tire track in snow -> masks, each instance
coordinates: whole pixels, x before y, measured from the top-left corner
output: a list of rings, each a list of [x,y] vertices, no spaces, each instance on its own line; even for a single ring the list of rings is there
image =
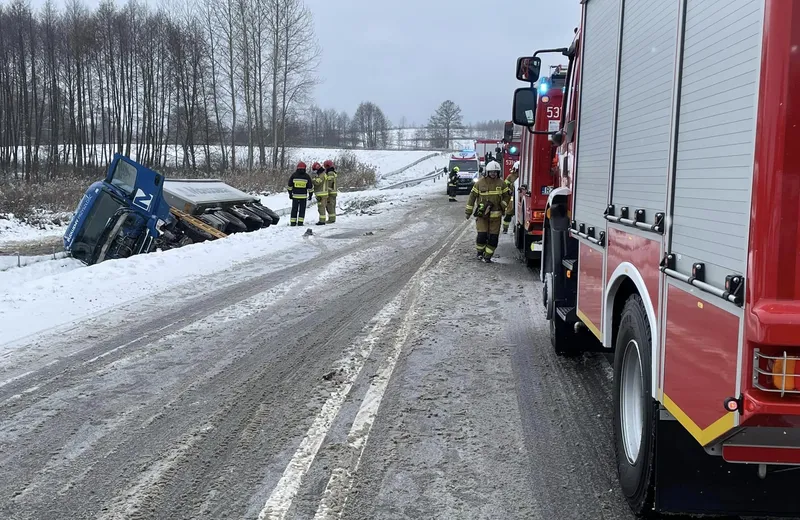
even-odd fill
[[[393,300],[379,311],[369,335],[355,349],[355,356],[343,364],[350,369],[345,371],[343,384],[328,398],[303,439],[276,486],[258,515],[258,520],[281,520],[285,518],[300,488],[303,478],[310,468],[322,443],[330,430],[344,403],[352,387],[359,376],[377,341],[385,336],[392,320],[402,308],[411,293],[415,292],[422,276],[433,262],[440,259],[443,250],[451,246],[454,237],[463,235],[468,229],[464,224],[447,234],[443,245],[427,258]],[[364,412],[359,411],[358,428],[362,431],[371,422],[367,417],[374,403],[367,406]],[[380,374],[390,376],[398,357],[393,356],[394,362],[391,357]],[[378,392],[386,391],[384,385],[373,391],[370,397],[374,399]],[[405,340],[398,339],[401,348]]]

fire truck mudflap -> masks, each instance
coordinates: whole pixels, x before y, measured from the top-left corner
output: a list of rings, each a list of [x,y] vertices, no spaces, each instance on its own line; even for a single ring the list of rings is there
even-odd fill
[[[570,52],[566,110],[556,141],[564,163],[559,176],[571,214],[566,232],[563,224],[565,209],[551,223],[542,263],[551,336],[557,354],[573,354],[585,349],[576,332],[589,330],[614,357],[614,441],[621,489],[633,511],[641,516],[655,511],[697,514],[800,516],[800,327],[800,154],[795,150],[800,139],[800,10],[795,3],[781,0],[584,0],[581,29]],[[528,92],[515,93],[514,123],[531,124],[536,105]]]

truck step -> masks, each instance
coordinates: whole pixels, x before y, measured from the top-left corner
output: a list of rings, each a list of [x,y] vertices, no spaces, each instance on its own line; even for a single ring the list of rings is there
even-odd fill
[[[221,231],[207,224],[203,221],[189,214],[172,207],[170,211],[175,217],[190,224],[216,238],[225,238],[228,236]]]
[[[575,313],[575,307],[556,307],[556,311],[559,318],[564,321],[573,321]]]
[[[562,259],[562,265],[567,269],[571,271],[575,271],[575,267],[577,266],[577,259]]]

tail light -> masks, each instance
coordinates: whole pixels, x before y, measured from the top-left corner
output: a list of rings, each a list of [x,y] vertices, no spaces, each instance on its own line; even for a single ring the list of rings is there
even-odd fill
[[[769,354],[758,349],[754,350],[753,372],[753,386],[765,392],[778,393],[782,396],[786,394],[800,395],[800,355],[785,351],[781,353]]]
[[[545,218],[545,212],[543,211],[534,211],[532,217],[532,221],[535,222],[543,222]]]

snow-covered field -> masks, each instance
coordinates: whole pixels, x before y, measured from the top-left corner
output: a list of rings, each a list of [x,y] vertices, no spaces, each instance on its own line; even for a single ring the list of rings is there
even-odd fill
[[[288,163],[291,168],[300,160],[305,161],[310,166],[315,161],[322,162],[327,159],[334,159],[342,153],[352,153],[358,160],[375,166],[378,170],[378,174],[394,171],[421,158],[438,152],[431,150],[399,150],[395,149],[383,150],[348,149],[326,148],[298,148],[287,148]],[[181,168],[184,155],[183,148],[170,146],[162,151],[166,156],[166,167],[171,168]],[[95,156],[98,163],[110,160],[116,150],[113,145],[106,145],[105,155],[102,154],[102,147],[98,146]],[[244,146],[236,146],[236,161],[239,166],[245,165],[248,157],[248,148]],[[216,144],[209,147],[212,161],[220,161],[222,157],[222,148]],[[201,168],[206,155],[203,147],[197,146],[195,150],[195,158]],[[259,150],[254,148],[254,163],[258,166]],[[131,149],[130,158],[137,160],[135,144]],[[40,153],[43,160],[47,153],[44,149]],[[230,150],[228,146],[227,153],[230,158]]]
[[[340,233],[352,225],[380,227],[389,212],[398,211],[403,202],[438,195],[439,184],[427,183],[415,187],[389,191],[371,190],[340,194],[339,201],[340,215],[335,226],[288,227],[288,218],[282,219],[279,225],[251,233],[234,235],[222,240],[192,245],[179,249],[137,256],[122,260],[111,260],[88,268],[72,259],[55,260],[0,272],[0,342],[9,348],[11,343],[36,333],[66,324],[78,319],[101,314],[117,306],[194,281],[208,281],[216,274],[255,259],[272,257],[282,253],[290,253],[289,260],[296,262],[318,253],[317,249],[302,245],[322,245],[318,241],[328,235]],[[307,222],[313,224],[318,218],[316,207],[310,206],[306,215]],[[313,238],[302,235],[308,228],[314,230]],[[289,197],[281,195],[287,203]]]
[[[310,166],[315,161],[321,162],[329,158],[334,159],[342,153],[352,153],[360,161],[373,165],[377,170],[378,186],[381,187],[408,179],[422,176],[434,169],[446,165],[446,160],[438,152],[397,150],[350,150],[315,148],[298,148],[291,150],[292,158],[291,164],[294,165],[295,161],[302,160]],[[10,215],[0,215],[0,252],[11,243],[48,239],[63,235],[70,215],[60,216],[65,225],[47,225],[31,226]],[[276,211],[290,206],[287,196],[283,193],[263,198],[266,205]],[[238,147],[239,160],[246,157],[246,147]],[[436,156],[404,170],[404,168],[431,155]]]
[[[12,214],[0,215],[0,250],[3,250],[3,246],[13,242],[33,241],[63,235],[65,229],[71,215],[64,215],[63,221],[64,225],[46,224],[32,226],[18,219]]]

